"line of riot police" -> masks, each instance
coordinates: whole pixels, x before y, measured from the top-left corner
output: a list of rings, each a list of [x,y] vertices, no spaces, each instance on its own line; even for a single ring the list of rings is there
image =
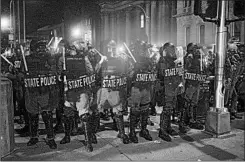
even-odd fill
[[[198,121],[197,116],[201,84],[207,81],[209,75],[213,75],[210,71],[213,60],[209,61],[210,55],[205,54],[203,48],[193,43],[188,44],[186,55],[182,48],[177,47],[171,43],[166,43],[158,50],[145,42],[137,41],[128,47],[124,42],[124,51],[119,51],[116,44],[113,40],[107,43],[108,52],[105,56],[95,49],[83,41],[75,41],[69,44],[63,40],[59,42],[55,52],[47,51],[46,45],[42,42],[38,42],[33,40],[30,45],[30,53],[19,51],[20,55],[19,64],[14,62],[14,65],[20,65],[18,69],[17,77],[21,85],[22,93],[22,103],[26,118],[26,125],[29,129],[29,133],[30,139],[27,144],[29,146],[34,145],[39,142],[38,133],[38,126],[39,114],[41,114],[45,125],[47,135],[46,142],[51,149],[56,149],[57,145],[55,141],[55,133],[64,132],[64,137],[59,144],[65,144],[70,142],[72,133],[76,135],[78,128],[79,121],[82,125],[81,129],[85,137],[85,149],[90,152],[94,150],[92,145],[97,143],[96,133],[100,125],[100,116],[105,112],[110,112],[113,119],[114,129],[119,132],[117,137],[121,139],[124,144],[134,143],[138,143],[138,139],[136,131],[137,126],[140,126],[139,136],[151,141],[153,140],[147,128],[150,113],[156,113],[160,115],[160,122],[159,138],[169,142],[173,139],[170,137],[178,134],[171,126],[171,119],[177,111],[180,113],[178,123],[180,133],[187,133],[187,127],[198,129],[203,129],[203,125]],[[125,125],[124,116],[129,114],[129,133],[125,133]],[[56,125],[53,129],[53,112],[56,109]],[[157,104],[158,109],[154,109]]]

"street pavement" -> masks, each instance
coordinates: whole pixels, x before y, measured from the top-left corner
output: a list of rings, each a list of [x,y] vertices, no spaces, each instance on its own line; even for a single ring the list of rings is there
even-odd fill
[[[116,138],[117,133],[109,127],[112,120],[108,121],[101,121],[101,131],[97,132],[98,144],[94,145],[94,151],[90,153],[86,152],[84,146],[84,135],[73,136],[71,143],[63,145],[59,144],[60,141],[64,135],[63,133],[57,134],[55,140],[58,146],[57,150],[51,150],[45,143],[45,135],[40,135],[40,142],[34,146],[27,147],[26,144],[28,140],[28,137],[21,137],[17,134],[15,134],[15,141],[16,145],[15,150],[0,160],[5,161],[79,161],[85,160],[86,161],[108,161],[112,160],[119,161],[123,160],[128,161],[136,160],[137,161],[149,160],[160,161],[169,161],[173,160],[178,161],[214,161],[218,160],[225,161],[244,161],[244,113],[242,120],[236,120],[231,122],[232,131],[229,133],[216,138],[206,132],[192,129],[185,135],[179,135],[172,138],[172,142],[167,142],[158,138],[159,120],[159,116],[151,116],[151,120],[154,122],[154,126],[147,126],[153,138],[153,141],[147,141],[139,136],[139,143],[137,144],[131,143],[126,145],[122,143],[120,139]],[[44,124],[40,120],[40,129],[44,128]],[[178,131],[177,125],[172,124],[173,128]],[[124,129],[128,132],[128,126]],[[14,126],[18,127],[19,125]]]

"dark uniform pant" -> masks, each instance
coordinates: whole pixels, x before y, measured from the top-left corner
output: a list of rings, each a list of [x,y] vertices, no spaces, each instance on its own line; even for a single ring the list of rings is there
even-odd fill
[[[74,92],[68,92],[66,97],[65,98],[64,109],[65,137],[62,139],[61,144],[69,143],[70,142],[70,138],[71,130],[73,122],[73,117],[74,119],[77,114],[84,126],[84,131],[86,144],[86,148],[89,152],[93,150],[92,143],[97,143],[96,135],[95,135],[98,129],[99,123],[100,118],[98,110],[96,106],[96,96],[94,99],[94,96],[92,92],[86,91],[78,91]]]
[[[52,113],[53,109],[54,108],[49,106],[51,101],[50,100],[50,96],[49,92],[44,93],[40,93],[37,91],[29,91],[28,88],[25,92],[25,100],[26,108],[29,114],[29,115],[30,135],[31,139],[36,139],[38,136],[38,128],[39,114],[41,114],[44,122],[47,134],[47,141],[54,140],[55,137],[53,129],[53,118]]]
[[[177,96],[178,97],[182,96],[180,89],[177,83],[176,84],[172,82],[166,81],[162,82],[161,83],[161,88],[159,88],[163,91],[159,94],[162,96],[158,98],[162,101],[160,101],[158,102],[161,110],[160,119],[160,126],[159,137],[167,141],[171,141],[171,139],[169,135],[177,135],[177,133],[172,129],[171,124],[171,115],[173,115],[173,111],[176,110],[176,106],[178,101],[182,101],[184,100],[178,100]],[[183,126],[183,118],[180,118],[179,123],[179,129],[181,133],[185,133],[186,131],[184,127]],[[179,106],[184,106],[183,104],[185,103],[181,102],[177,104],[179,104]],[[182,109],[180,109],[180,113],[183,113]]]
[[[129,134],[131,141],[137,143],[138,141],[137,139],[135,130],[138,122],[140,121],[141,127],[140,136],[145,138],[146,139],[151,141],[152,139],[147,128],[148,119],[150,111],[149,107],[151,102],[151,87],[145,88],[132,87],[131,91],[131,95],[128,100],[128,105],[131,109],[130,110],[130,134]]]
[[[114,90],[107,88],[100,88],[97,93],[97,103],[99,112],[104,112],[105,107],[107,106],[111,108],[113,113],[113,119],[117,126],[116,126],[119,132],[118,137],[121,138],[124,144],[128,144],[129,142],[127,135],[125,133],[123,115],[125,110],[123,109],[125,108],[124,103],[126,101],[124,101],[126,94],[124,89],[120,90]]]
[[[195,85],[187,84],[185,90],[185,100],[186,104],[187,118],[191,119],[193,122],[197,120],[197,110],[199,98],[200,90],[200,84]]]

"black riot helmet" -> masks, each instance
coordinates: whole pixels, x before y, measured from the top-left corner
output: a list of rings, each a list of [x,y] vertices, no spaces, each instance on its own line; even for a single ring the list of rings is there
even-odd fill
[[[41,52],[42,53],[47,51],[46,45],[48,44],[44,41],[38,41],[36,45],[36,49],[39,54]]]
[[[36,40],[31,40],[30,45],[30,50],[31,52],[35,52],[37,48],[37,45],[38,41]]]
[[[173,43],[168,42],[164,44],[162,48],[161,47],[162,53],[164,50],[167,57],[177,58],[176,52],[176,48]]]
[[[187,53],[193,53],[191,54],[195,53],[198,48],[197,44],[193,43],[189,43],[187,46]]]

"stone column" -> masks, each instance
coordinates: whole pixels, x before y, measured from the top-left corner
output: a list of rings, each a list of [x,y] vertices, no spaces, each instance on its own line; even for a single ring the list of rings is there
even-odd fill
[[[156,43],[156,31],[157,33],[156,28],[157,30],[156,25],[156,17],[155,12],[156,14],[155,10],[156,12],[156,1],[151,1],[151,43],[154,44]]]
[[[146,22],[145,26],[146,24],[145,28],[146,32],[146,34],[148,38],[148,42],[151,42],[151,38],[150,35],[151,37],[150,32],[150,18],[151,20],[150,15],[150,2],[146,2],[146,15],[149,17],[144,19],[146,19],[145,23]]]
[[[162,27],[163,33],[162,31],[161,35],[163,39],[162,42],[163,40],[163,44],[170,41],[171,33],[170,34],[171,30],[171,22],[170,24],[171,18],[171,1],[167,1],[165,0],[162,5],[163,5],[162,14]]]
[[[130,15],[130,11],[126,10],[125,15],[126,13],[126,44],[129,45],[130,41],[130,37],[131,31],[130,33],[131,28]]]
[[[104,38],[105,28],[104,30],[105,26],[105,23],[104,25],[105,20],[104,13],[102,13],[101,16],[101,22],[100,26],[101,24],[100,31],[101,36],[100,39],[100,43],[101,41],[100,46],[100,51],[104,52],[103,49],[103,43],[105,39]]]
[[[134,38],[133,39],[134,42],[136,39],[141,39],[141,35],[140,37],[141,31],[140,33],[141,29],[141,25],[140,27],[141,19],[140,20],[141,14],[142,13],[141,10],[137,9],[136,8],[135,16],[135,20],[134,18],[135,24],[135,28],[134,26],[135,30],[134,29],[135,33],[131,36],[137,36]]]
[[[109,38],[109,15],[110,14],[106,13],[104,15],[104,40],[108,40]]]
[[[172,16],[176,15],[176,5],[177,1],[170,1],[172,2],[171,7],[171,42],[175,44],[176,46],[177,42],[177,21],[175,17]]]
[[[163,44],[162,39],[163,41],[162,34],[160,33],[164,32],[162,26],[162,17],[163,5],[163,1],[159,1],[158,4],[158,14],[157,29],[157,39],[158,37],[157,42],[157,46],[161,45],[162,42]]]
[[[116,15],[116,33],[117,37],[116,35],[117,39],[116,41],[118,42],[116,43],[119,43],[121,42],[120,33],[121,28],[120,27],[120,13],[119,11]]]
[[[116,41],[116,30],[115,25],[116,27],[115,22],[115,13],[113,13],[115,12],[111,13],[110,17],[111,21],[110,20],[111,24],[111,38]]]
[[[241,40],[239,41],[244,42],[245,42],[245,21],[244,21],[242,22],[241,23],[241,32],[240,34]]]

